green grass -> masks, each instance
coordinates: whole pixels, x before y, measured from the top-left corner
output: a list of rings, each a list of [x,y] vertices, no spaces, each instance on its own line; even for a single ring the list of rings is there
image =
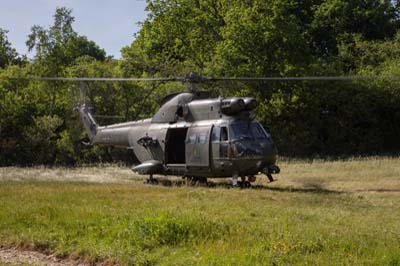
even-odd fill
[[[318,161],[284,161],[280,163],[282,171],[277,182],[269,184],[264,180],[259,180],[255,189],[230,189],[218,184],[211,188],[176,186],[161,186],[145,186],[140,178],[126,169],[113,167],[66,169],[26,168],[0,168],[0,244],[51,251],[60,256],[65,256],[93,263],[100,262],[130,265],[400,265],[400,158],[369,158],[330,162]]]

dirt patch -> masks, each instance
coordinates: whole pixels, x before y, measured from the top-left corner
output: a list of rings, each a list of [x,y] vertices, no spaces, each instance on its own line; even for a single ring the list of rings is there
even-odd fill
[[[6,265],[10,264],[11,265],[23,265],[46,266],[84,266],[85,264],[75,261],[68,259],[60,259],[53,255],[47,255],[39,252],[33,251],[20,250],[15,248],[0,248],[0,266],[3,262]]]

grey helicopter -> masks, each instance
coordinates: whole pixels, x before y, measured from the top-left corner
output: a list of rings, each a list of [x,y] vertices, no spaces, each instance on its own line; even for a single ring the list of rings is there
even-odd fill
[[[277,148],[271,136],[258,121],[251,116],[251,111],[257,107],[256,99],[249,97],[225,97],[211,98],[207,92],[197,91],[192,85],[188,91],[167,95],[161,102],[161,106],[153,117],[137,121],[101,126],[94,119],[90,106],[83,104],[75,108],[79,115],[86,130],[91,144],[109,145],[128,149],[132,151],[140,163],[132,167],[133,172],[150,177],[145,182],[152,183],[158,183],[153,175],[170,175],[183,177],[193,183],[206,183],[208,178],[224,178],[231,177],[233,186],[239,185],[249,187],[251,183],[256,181],[256,175],[262,173],[272,182],[272,174],[279,174],[280,168],[276,165],[277,155]],[[181,81],[193,84],[212,80],[215,78],[205,78],[193,73],[184,78],[167,79],[167,81]]]

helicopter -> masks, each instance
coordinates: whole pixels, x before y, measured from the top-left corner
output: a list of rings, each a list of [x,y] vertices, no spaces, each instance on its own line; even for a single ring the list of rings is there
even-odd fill
[[[109,145],[126,148],[132,151],[140,163],[132,167],[133,172],[150,177],[145,182],[153,184],[159,182],[152,176],[157,175],[171,175],[183,177],[193,183],[207,183],[207,178],[232,178],[232,186],[242,186],[249,187],[251,183],[255,182],[257,174],[261,173],[268,177],[270,182],[274,181],[272,174],[279,174],[280,168],[276,165],[277,155],[277,148],[271,136],[259,122],[251,116],[251,111],[257,107],[257,101],[250,97],[225,97],[211,98],[208,92],[198,91],[192,85],[188,91],[165,96],[158,111],[150,118],[136,121],[100,126],[96,121],[90,107],[85,104],[75,107],[86,130],[91,144]],[[192,84],[212,80],[212,78],[204,78],[195,73],[190,73],[187,77],[173,79],[173,81],[184,81]]]
[[[145,183],[158,184],[153,175],[169,175],[180,176],[187,179],[192,184],[207,184],[207,178],[232,178],[232,186],[250,187],[252,183],[256,181],[256,175],[261,174],[265,175],[271,183],[275,180],[272,175],[280,173],[280,168],[276,164],[278,151],[270,133],[255,119],[251,116],[251,112],[257,107],[257,101],[251,97],[222,97],[212,98],[208,92],[196,90],[199,83],[222,81],[241,81],[245,82],[270,81],[334,81],[357,80],[373,80],[379,78],[374,76],[336,76],[274,77],[204,77],[191,71],[186,77],[148,78],[95,78],[75,77],[71,78],[61,77],[15,77],[10,79],[20,79],[46,81],[66,81],[83,83],[92,81],[111,82],[138,81],[182,82],[191,84],[186,91],[165,96],[158,111],[151,118],[102,126],[97,123],[91,107],[84,102],[73,107],[78,113],[89,138],[87,145],[105,145],[121,147],[132,151],[140,163],[131,168],[136,173],[149,176]],[[385,77],[385,79],[396,79],[396,77]]]

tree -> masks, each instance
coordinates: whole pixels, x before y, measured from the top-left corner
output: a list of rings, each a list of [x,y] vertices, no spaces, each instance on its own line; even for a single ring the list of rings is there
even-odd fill
[[[20,163],[24,164],[37,163],[41,164],[62,163],[74,163],[80,159],[75,150],[79,143],[79,137],[75,138],[71,137],[72,128],[76,128],[76,121],[72,110],[77,91],[68,84],[61,82],[37,82],[22,80],[6,80],[0,80],[0,107],[1,111],[0,124],[0,164]],[[33,75],[44,76],[67,76],[69,72],[69,67],[79,64],[79,58],[91,58],[87,60],[104,62],[106,58],[105,52],[92,41],[88,40],[85,36],[79,36],[72,27],[74,20],[71,10],[66,8],[57,8],[53,25],[48,28],[34,25],[27,41],[28,50],[35,51],[34,61],[24,67],[9,66],[0,74],[7,77]]]
[[[221,39],[219,32],[220,27],[224,24],[220,6],[220,1],[212,0],[181,0],[179,1],[151,1],[147,8],[149,15],[146,21],[142,24],[142,28],[136,39],[131,46],[123,48],[123,55],[126,60],[125,64],[136,70],[136,74],[140,75],[144,73],[149,74],[163,73],[165,75],[176,75],[186,73],[189,71],[200,71],[204,70],[206,64],[211,61],[216,42]]]
[[[72,26],[74,19],[72,15],[72,10],[64,7],[56,9],[54,17],[54,23],[49,29],[36,25],[32,27],[31,32],[26,43],[29,51],[36,49],[35,60],[37,75],[56,77],[64,75],[66,67],[70,66],[78,58],[85,55],[93,57],[98,60],[105,60],[106,55],[103,49],[100,49],[93,41],[89,41],[86,37],[77,35]],[[49,111],[50,116],[53,115],[57,92],[56,88],[57,84],[53,82],[48,89],[51,95],[51,99]]]
[[[73,29],[72,24],[75,20],[72,14],[72,10],[64,7],[57,8],[54,17],[54,24],[49,29],[36,25],[32,27],[31,32],[26,43],[29,51],[36,49],[35,60],[48,66],[46,70],[51,74],[58,75],[67,66],[73,63],[74,60],[79,57],[85,55],[91,56],[98,60],[105,60],[106,55],[103,49],[99,48],[93,41],[89,41],[85,36],[79,36]]]
[[[312,39],[311,43],[317,55],[325,57],[338,55],[338,44],[349,41],[348,36],[354,34],[358,34],[368,40],[382,40],[386,38],[392,38],[396,33],[399,27],[399,22],[398,15],[400,7],[393,2],[386,0],[355,0],[351,1],[339,0],[322,1],[320,5],[316,5],[314,9],[313,19],[310,26],[310,34]]]
[[[13,64],[21,62],[21,58],[18,57],[18,54],[14,48],[12,48],[11,44],[8,40],[7,35],[8,31],[1,28],[0,29],[0,68],[3,68],[11,64]]]

